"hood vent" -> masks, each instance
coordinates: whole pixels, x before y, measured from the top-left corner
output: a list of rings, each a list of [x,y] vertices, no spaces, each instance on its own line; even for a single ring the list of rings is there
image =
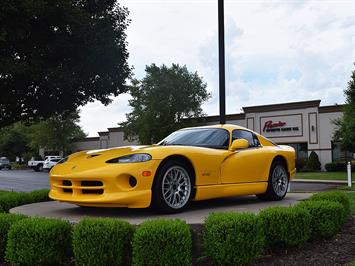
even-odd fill
[[[93,154],[88,156],[87,155],[87,159],[88,159],[102,155],[100,154]]]

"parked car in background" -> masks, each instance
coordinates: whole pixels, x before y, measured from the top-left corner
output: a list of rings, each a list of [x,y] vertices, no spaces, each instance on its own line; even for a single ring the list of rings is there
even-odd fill
[[[1,157],[0,160],[0,170],[4,169],[5,168],[9,169],[10,171],[11,169],[11,164],[8,158],[4,157]]]
[[[55,157],[53,158],[48,158],[44,161],[43,165],[43,169],[49,171],[61,160],[64,158],[60,157]]]
[[[39,157],[35,158],[34,157],[29,161],[28,162],[28,167],[32,169],[37,172],[39,172],[43,170],[43,168],[45,160],[50,159],[55,159],[53,158],[60,159],[63,157],[59,156],[46,156],[44,161],[43,159]]]

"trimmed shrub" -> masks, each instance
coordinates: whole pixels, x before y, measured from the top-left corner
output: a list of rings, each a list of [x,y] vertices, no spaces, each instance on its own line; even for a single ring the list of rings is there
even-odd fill
[[[151,265],[177,266],[175,265],[191,265],[192,238],[189,226],[184,222],[178,219],[174,220],[161,219],[157,220],[153,220],[147,221],[141,224],[136,231],[133,238],[133,265],[137,266],[142,265],[148,266]]]
[[[330,237],[336,234],[340,229],[343,223],[343,219],[344,209],[343,205],[337,202],[333,202],[325,200],[318,200],[316,201],[310,200],[297,204],[297,207],[305,209],[310,212],[311,218],[311,224],[312,236],[313,238],[320,237]]]
[[[27,217],[23,215],[12,214],[2,213],[0,215],[0,260],[1,262],[4,258],[8,231],[11,225],[16,222],[25,218]]]
[[[73,250],[76,265],[90,266],[101,265],[103,266],[108,265],[123,265],[129,253],[133,232],[133,227],[127,222],[115,219],[101,218],[88,218],[81,221],[74,227],[73,236]]]
[[[224,213],[213,213],[209,215],[205,221],[205,226],[203,238],[203,245],[208,256],[218,265],[236,265],[247,264],[257,257],[262,251],[264,246],[265,240],[263,229],[262,221],[259,216],[249,213],[241,213],[228,212]]]
[[[49,190],[44,189],[42,190],[37,190],[30,192],[4,192],[0,193],[0,212],[7,212],[12,208],[22,205],[27,204],[49,200],[48,196]]]
[[[308,211],[301,208],[291,207],[273,207],[262,210],[259,215],[263,223],[266,241],[266,242],[269,247],[279,247],[277,246],[286,247],[295,246],[306,242],[311,236],[311,229],[310,225],[311,221],[311,217]]]
[[[10,209],[20,205],[27,204],[25,203],[30,202],[30,198],[29,193],[19,192],[4,192],[0,194],[0,209],[4,212],[8,212]]]
[[[306,165],[308,160],[308,158],[303,158],[296,160],[296,166],[297,172],[302,172]]]
[[[317,171],[321,169],[321,164],[319,160],[319,158],[316,152],[312,151],[303,170],[306,171]]]
[[[308,200],[310,200],[314,201],[323,200],[334,202],[337,202],[342,204],[344,208],[344,222],[350,214],[350,202],[349,198],[346,193],[337,191],[330,191],[328,192],[323,192],[315,194]]]
[[[71,227],[70,223],[62,220],[41,218],[26,218],[15,223],[9,228],[5,259],[12,265],[53,265],[65,263],[66,259],[70,258],[71,242]]]
[[[29,192],[29,197],[30,195],[31,202],[28,203],[33,203],[47,201],[52,200],[48,197],[49,191],[48,189],[42,189],[40,190],[35,190],[31,192]]]
[[[325,168],[328,172],[332,172],[347,171],[347,162],[343,161],[335,161],[337,162],[333,162],[325,164]],[[352,171],[355,171],[355,165],[353,161],[351,167]]]

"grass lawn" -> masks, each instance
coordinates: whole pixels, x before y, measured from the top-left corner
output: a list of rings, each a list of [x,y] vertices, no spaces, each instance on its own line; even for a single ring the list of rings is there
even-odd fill
[[[326,180],[347,180],[347,173],[345,172],[299,172],[301,173],[296,173],[295,179],[307,179]],[[354,181],[355,179],[355,175],[353,172],[352,177]]]

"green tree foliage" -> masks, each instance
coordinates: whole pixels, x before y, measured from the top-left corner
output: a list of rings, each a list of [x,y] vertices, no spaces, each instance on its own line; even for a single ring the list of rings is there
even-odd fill
[[[344,91],[346,98],[346,104],[344,108],[344,114],[342,118],[335,121],[337,128],[334,135],[334,139],[340,141],[341,145],[343,149],[348,151],[355,152],[355,69],[352,73],[350,81],[348,83],[348,88]]]
[[[14,161],[16,157],[26,157],[26,154],[32,153],[32,149],[27,145],[29,141],[28,135],[28,128],[24,124],[20,123],[16,123],[12,125],[1,129],[0,132],[0,157],[4,156],[8,157],[11,161]]]
[[[114,0],[35,0],[1,0],[0,9],[0,127],[12,124],[17,121],[38,118],[46,118],[60,114],[73,112],[80,106],[94,100],[98,100],[105,104],[111,103],[110,96],[115,96],[127,91],[126,80],[130,75],[131,70],[127,62],[128,56],[126,37],[126,29],[129,23],[127,9],[121,6]]]
[[[31,126],[30,130],[28,135],[30,140],[29,145],[32,149],[38,151],[39,148],[42,147],[49,150],[62,151],[67,155],[71,150],[73,139],[82,138],[86,137],[85,133],[82,130],[78,124],[79,120],[79,116],[78,112],[74,112],[66,116],[59,115],[51,117],[45,121],[37,123]]]
[[[12,162],[17,156],[28,160],[33,156],[38,155],[39,148],[43,147],[49,150],[62,151],[66,154],[70,152],[73,139],[79,138],[83,138],[86,136],[78,124],[79,120],[79,116],[78,112],[74,112],[65,116],[61,115],[52,117],[44,121],[30,124],[27,124],[19,122],[0,130],[0,156],[7,156]]]
[[[201,104],[209,99],[210,95],[206,90],[206,84],[196,72],[189,72],[186,66],[181,66],[174,64],[170,67],[163,65],[159,67],[154,64],[146,67],[146,76],[140,81],[134,80],[130,92],[133,99],[128,102],[132,108],[132,112],[127,115],[127,121],[120,124],[124,128],[125,137],[130,140],[138,139],[142,144],[148,144],[157,142],[172,132],[184,126],[189,126],[193,124],[193,120],[188,118],[197,118],[203,116]]]

